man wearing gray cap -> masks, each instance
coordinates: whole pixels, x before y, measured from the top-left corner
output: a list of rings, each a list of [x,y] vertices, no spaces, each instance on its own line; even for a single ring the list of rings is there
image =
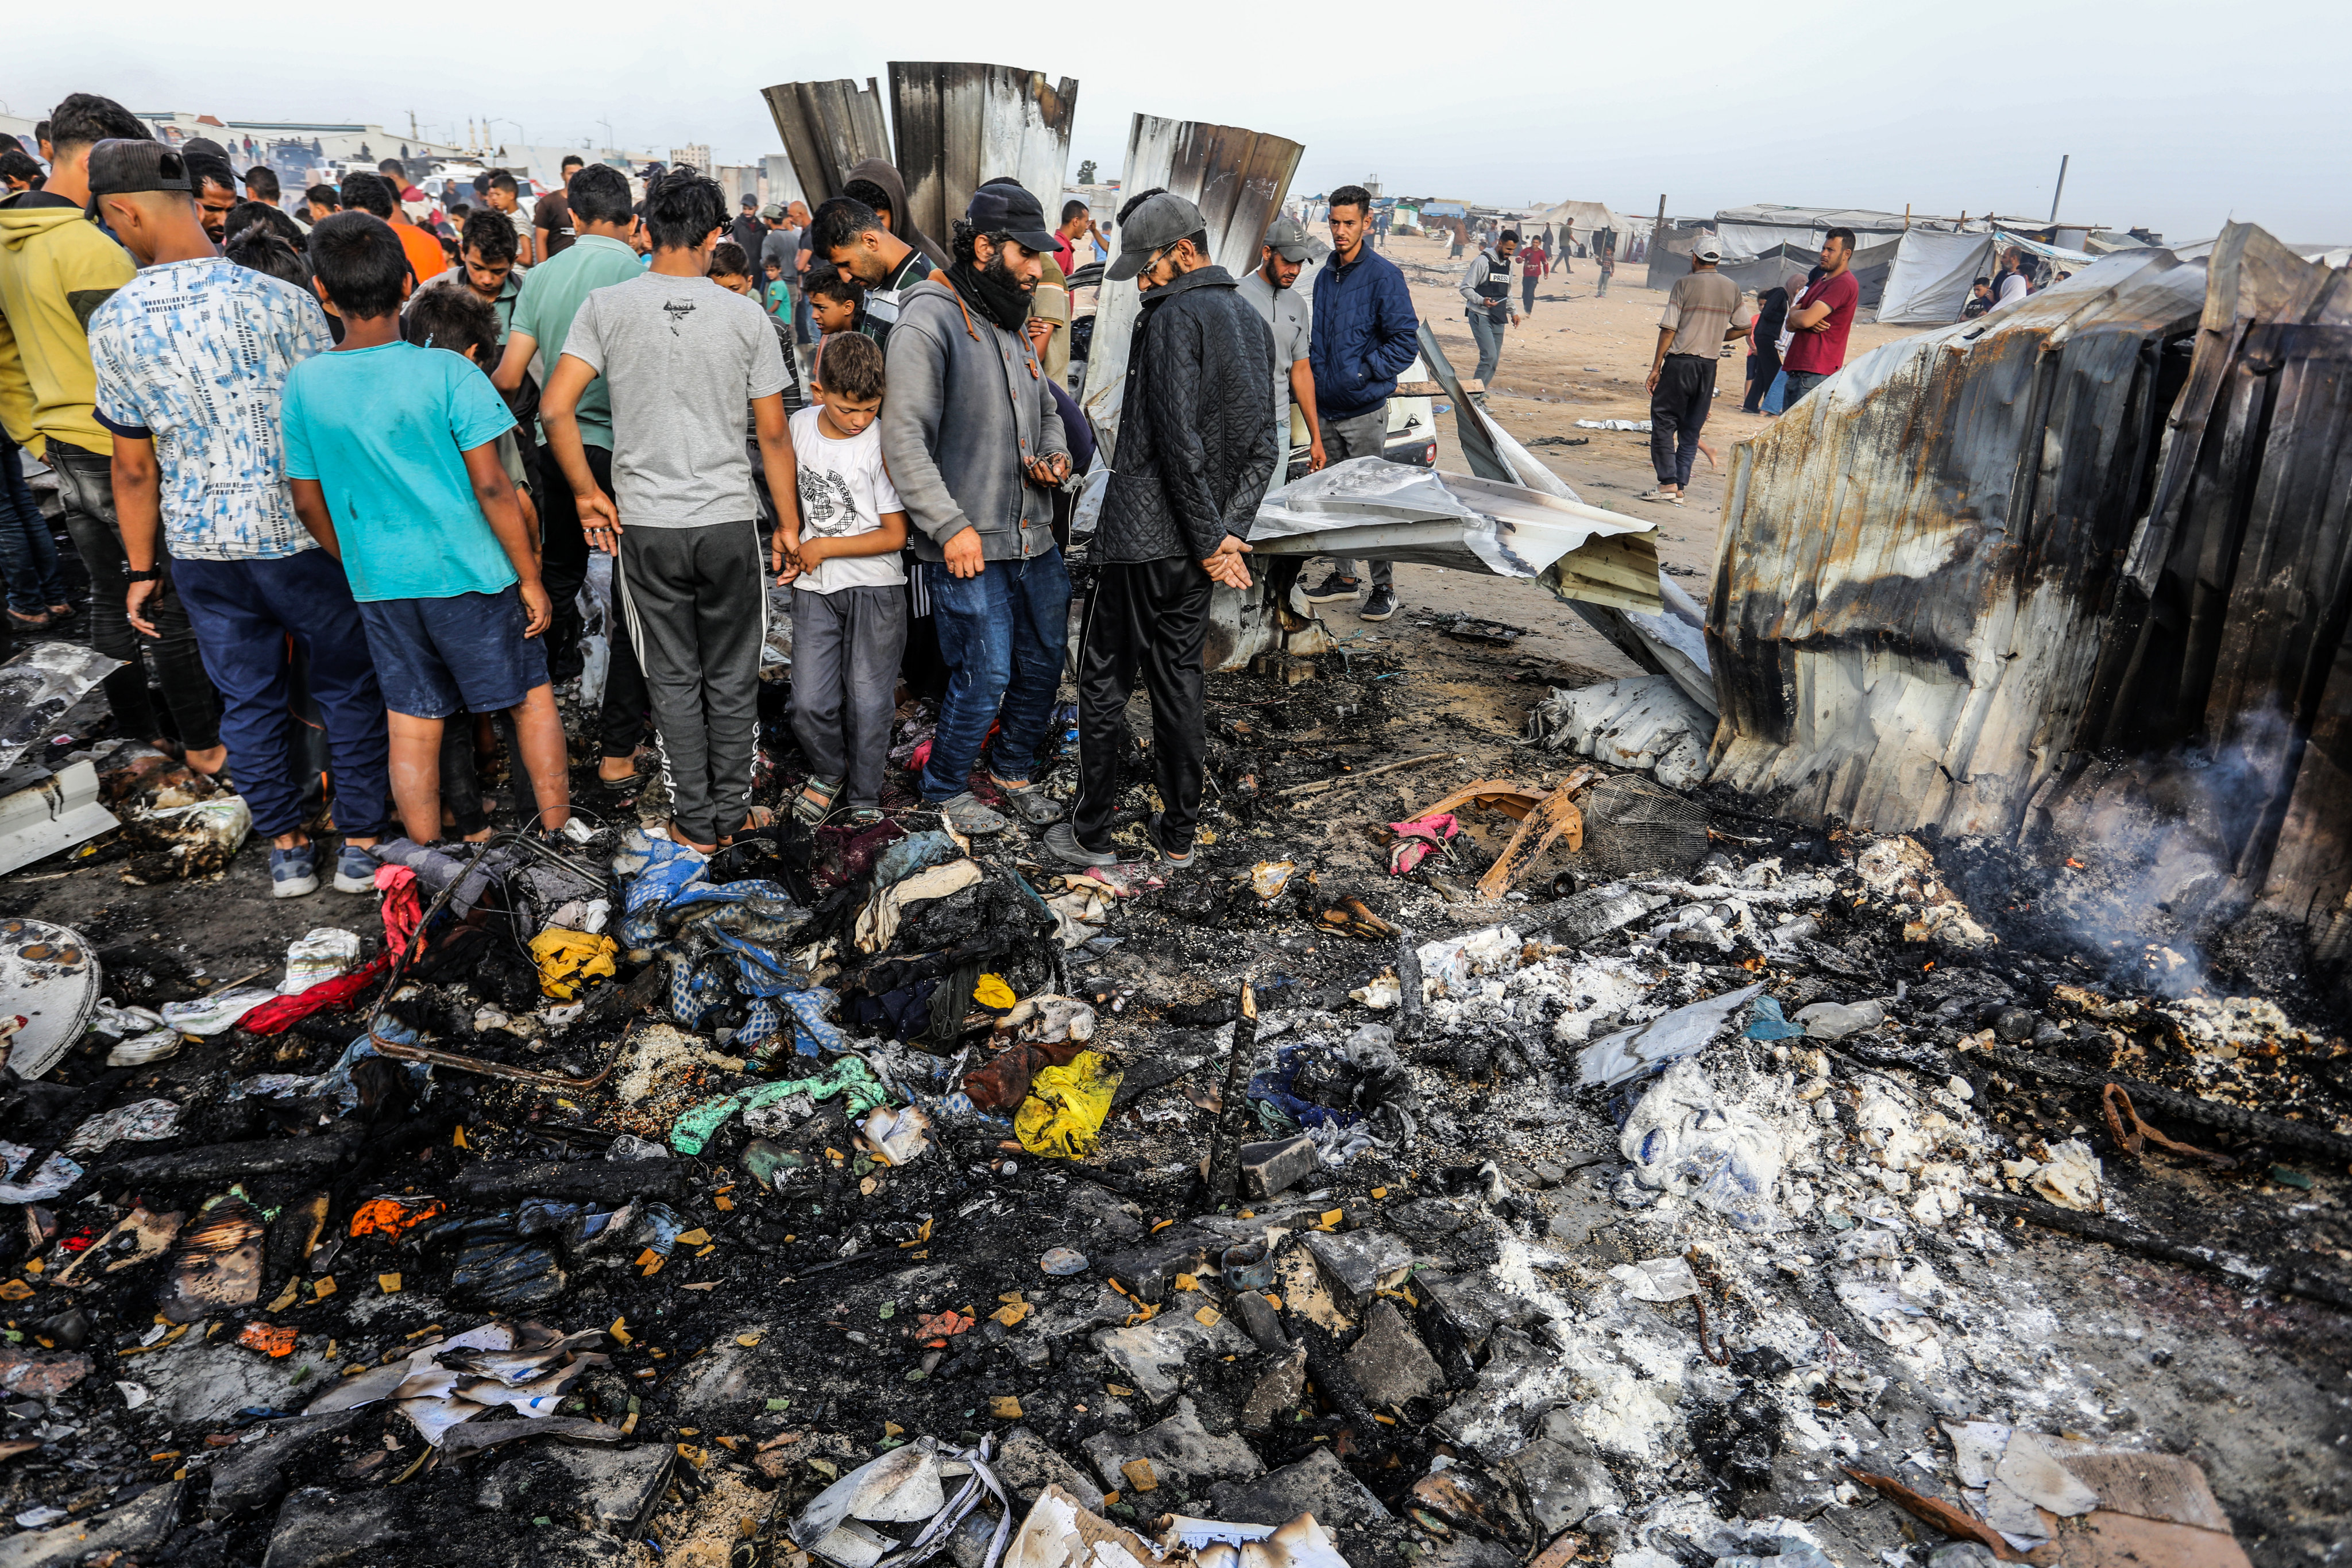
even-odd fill
[[[1037,199],[1016,184],[982,185],[950,237],[951,266],[904,288],[886,347],[887,386],[878,427],[887,469],[914,529],[908,545],[919,564],[909,582],[932,616],[950,680],[920,785],[924,802],[964,834],[1001,832],[1007,821],[974,796],[968,783],[992,726],[990,780],[1026,822],[1041,826],[1060,810],[1034,784],[1066,656],[1070,582],[1052,530],[1052,492],[1071,478],[1067,441],[1051,387],[1024,327],[1052,237]],[[850,258],[872,213],[860,205],[835,202],[819,210],[819,240],[826,239],[829,213],[840,257]],[[904,253],[909,248],[885,231],[866,231]],[[896,253],[891,274],[912,263]]]
[[[1679,505],[1689,484],[1698,448],[1699,435],[1707,418],[1722,343],[1747,336],[1755,317],[1738,284],[1717,270],[1722,253],[1716,237],[1706,233],[1693,246],[1691,272],[1675,282],[1660,318],[1654,363],[1646,384],[1651,394],[1652,454],[1657,486],[1634,499]]]
[[[1291,406],[1295,399],[1308,435],[1310,471],[1327,466],[1316,402],[1309,354],[1311,312],[1308,301],[1293,288],[1312,248],[1305,226],[1284,214],[1269,226],[1261,247],[1261,265],[1241,279],[1237,290],[1268,326],[1274,338],[1274,416],[1277,458],[1268,483],[1269,492],[1287,482]]]
[[[1203,644],[1215,585],[1249,587],[1244,542],[1277,456],[1268,378],[1276,355],[1270,329],[1240,297],[1233,276],[1210,261],[1205,220],[1193,202],[1160,189],[1133,197],[1118,213],[1119,255],[1106,270],[1109,281],[1134,278],[1143,296],[1131,336],[1116,450],[1091,553],[1098,571],[1087,610],[1079,656],[1079,788],[1071,821],[1050,828],[1045,843],[1060,859],[1085,866],[1116,861],[1109,837],[1121,788],[1120,763],[1129,740],[1123,711],[1139,677],[1150,693],[1152,714],[1151,778],[1162,806],[1146,831],[1171,866],[1189,866],[1202,794],[1205,749]]]

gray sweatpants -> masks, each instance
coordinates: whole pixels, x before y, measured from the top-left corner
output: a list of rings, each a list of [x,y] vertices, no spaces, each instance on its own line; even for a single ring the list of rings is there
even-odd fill
[[[852,809],[877,808],[895,711],[895,690],[907,635],[908,596],[903,585],[843,587],[825,594],[796,587],[792,595],[793,653],[792,721],[794,733],[817,778],[845,781],[838,798]]]
[[[757,524],[747,521],[688,528],[627,527],[621,535],[614,581],[644,673],[673,804],[673,820],[682,837],[709,844],[740,828],[750,809],[757,738],[757,686],[767,605]]]
[[[1330,464],[1350,458],[1383,456],[1389,418],[1385,403],[1373,410],[1345,419],[1325,418],[1320,425],[1327,459]],[[1373,585],[1389,585],[1392,579],[1391,563],[1382,559],[1350,563],[1367,574]]]

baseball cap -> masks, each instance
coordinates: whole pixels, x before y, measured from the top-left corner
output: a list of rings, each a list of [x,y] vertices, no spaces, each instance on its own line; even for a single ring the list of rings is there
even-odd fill
[[[1003,234],[1032,251],[1052,251],[1055,245],[1038,199],[1018,184],[1007,183],[984,184],[974,191],[965,216],[979,234]]]
[[[1303,263],[1312,256],[1311,237],[1302,223],[1286,215],[1276,217],[1265,233],[1264,244],[1272,248],[1285,260]]]
[[[1120,252],[1105,272],[1107,280],[1120,281],[1134,279],[1156,251],[1205,230],[1205,222],[1197,205],[1186,198],[1162,190],[1143,199],[1119,224]]]
[[[1691,254],[1695,260],[1715,263],[1719,263],[1722,258],[1722,249],[1718,239],[1713,234],[1705,234],[1695,243]]]
[[[761,209],[759,216],[764,221],[780,221],[787,217],[789,210],[783,202],[772,201]]]
[[[97,199],[102,195],[168,191],[193,192],[193,181],[182,153],[158,142],[142,139],[105,139],[93,145],[88,157],[88,183],[90,195],[85,212],[93,218],[98,216]]]

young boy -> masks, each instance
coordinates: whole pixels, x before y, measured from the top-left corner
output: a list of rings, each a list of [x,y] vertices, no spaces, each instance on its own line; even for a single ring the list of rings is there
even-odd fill
[[[439,753],[445,718],[461,710],[512,712],[544,830],[553,832],[568,819],[568,757],[539,635],[551,616],[535,550],[496,443],[515,423],[488,380],[467,357],[403,342],[398,316],[413,280],[400,237],[372,213],[341,213],[313,229],[308,252],[319,294],[346,328],[338,348],[304,362],[289,374],[284,397],[286,466],[297,514],[310,533],[345,566],[389,710],[390,772],[394,805],[410,839],[428,845],[440,837]]]
[[[794,733],[813,769],[793,808],[804,821],[821,823],[845,794],[853,826],[876,823],[895,704],[896,680],[907,633],[906,577],[898,554],[907,541],[908,517],[886,471],[876,424],[885,390],[885,359],[879,347],[860,333],[828,336],[818,364],[818,405],[793,416],[790,423],[799,479],[800,525],[779,528],[772,552],[779,581],[793,584],[793,667],[792,711]]]
[[[772,258],[763,264],[766,280],[762,297],[765,308],[771,316],[789,322],[792,315],[791,288],[783,276],[782,262]]]
[[[812,316],[820,333],[827,336],[856,331],[862,317],[863,289],[850,275],[828,264],[813,264],[807,276],[805,289]]]

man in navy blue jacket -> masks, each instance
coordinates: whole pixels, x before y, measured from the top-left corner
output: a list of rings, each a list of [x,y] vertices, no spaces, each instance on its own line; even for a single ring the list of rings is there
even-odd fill
[[[1400,375],[1418,354],[1417,319],[1400,269],[1366,242],[1372,226],[1371,197],[1361,186],[1341,186],[1329,196],[1329,226],[1334,253],[1320,270],[1315,283],[1309,357],[1327,459],[1333,464],[1349,458],[1382,456],[1386,440],[1388,404]],[[1366,621],[1386,621],[1396,610],[1390,562],[1370,561],[1370,591],[1359,614]],[[1325,582],[1302,595],[1312,604],[1352,600],[1360,583],[1337,563]]]

